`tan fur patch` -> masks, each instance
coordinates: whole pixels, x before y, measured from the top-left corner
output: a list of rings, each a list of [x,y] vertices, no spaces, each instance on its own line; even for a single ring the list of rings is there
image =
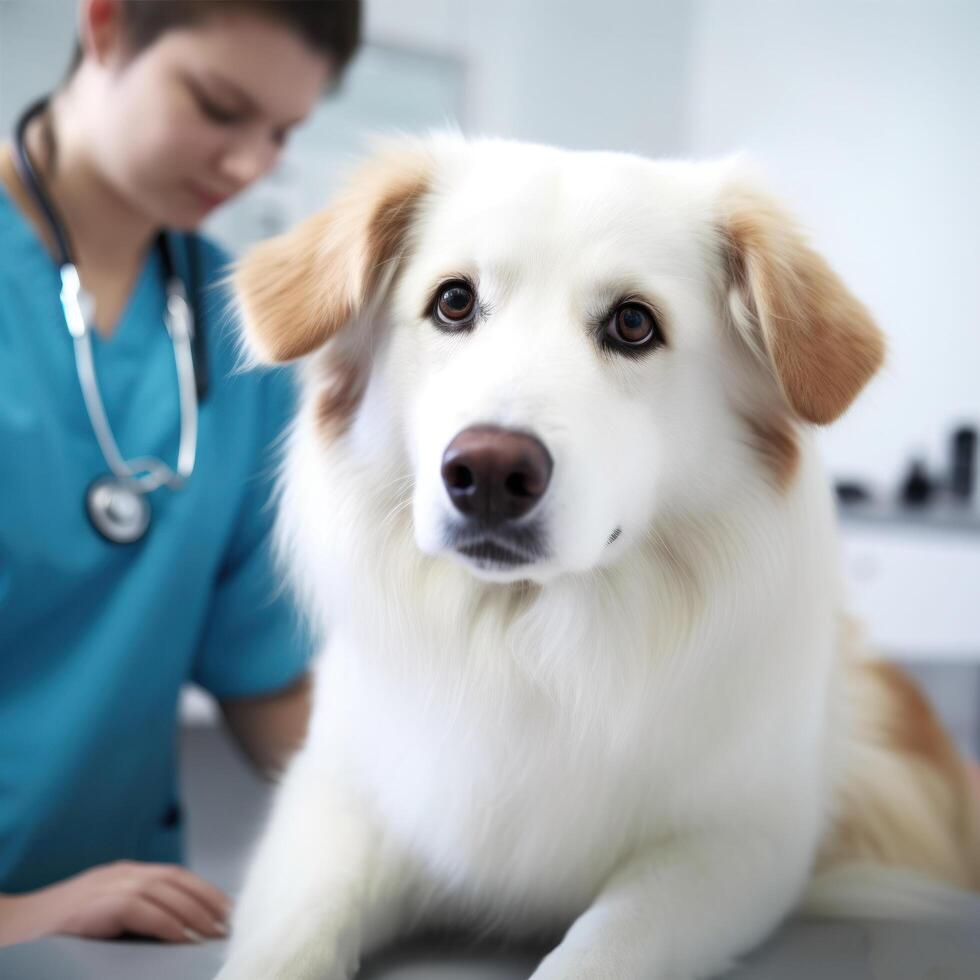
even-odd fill
[[[844,781],[839,790],[836,814],[818,859],[818,869],[856,861],[871,861],[913,869],[964,888],[980,889],[980,808],[968,768],[913,681],[892,664],[875,661],[849,663],[844,683],[854,720]]]
[[[326,369],[328,374],[325,387],[319,393],[317,407],[317,425],[328,441],[335,439],[346,431],[365,388],[367,369],[353,361],[331,358],[331,362]]]
[[[890,709],[884,720],[884,739],[899,751],[918,755],[938,766],[947,768],[956,767],[956,752],[925,697],[910,677],[894,664],[882,661],[873,661],[864,665],[886,689]]]
[[[749,429],[752,447],[769,473],[777,490],[785,492],[791,484],[799,463],[799,448],[793,426],[789,419],[774,416],[767,419],[746,417],[745,421]]]
[[[732,282],[761,328],[762,340],[786,400],[800,419],[824,425],[836,419],[849,405],[884,360],[884,339],[866,309],[848,290],[820,256],[810,248],[787,215],[771,199],[757,191],[739,187],[726,193],[724,227],[730,245],[729,256]]]

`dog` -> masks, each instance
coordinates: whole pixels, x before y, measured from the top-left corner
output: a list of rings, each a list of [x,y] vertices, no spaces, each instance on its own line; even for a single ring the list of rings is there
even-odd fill
[[[889,915],[927,913],[980,887],[980,830],[968,770],[917,690],[895,667],[870,660],[844,610],[832,498],[817,456],[814,431],[845,411],[882,362],[885,342],[871,317],[742,161],[687,163],[447,135],[383,145],[326,211],[248,253],[233,272],[250,358],[265,364],[299,361],[301,401],[282,467],[277,543],[297,597],[323,636],[309,737],[286,771],[238,903],[223,978],[351,978],[361,957],[409,931],[444,924],[517,940],[555,937],[533,980],[700,978],[721,973],[795,909]]]

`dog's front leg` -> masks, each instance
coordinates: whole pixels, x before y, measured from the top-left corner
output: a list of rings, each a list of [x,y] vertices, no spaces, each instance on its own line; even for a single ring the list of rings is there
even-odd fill
[[[355,973],[361,954],[387,940],[398,928],[408,883],[405,864],[382,842],[382,836],[356,794],[343,778],[327,774],[301,753],[293,762],[278,793],[271,820],[247,874],[244,889],[235,909],[228,962],[219,973],[219,980],[346,980]]]
[[[531,980],[697,980],[715,976],[731,966],[733,957],[758,943],[790,910],[806,881],[811,852],[804,837],[785,828],[755,828],[749,832],[722,831],[715,835],[678,839],[635,856],[609,880],[593,904],[574,922],[559,945],[540,963]]]

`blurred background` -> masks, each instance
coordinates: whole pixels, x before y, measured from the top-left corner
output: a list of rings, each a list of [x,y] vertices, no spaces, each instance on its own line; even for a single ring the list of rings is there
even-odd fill
[[[962,746],[980,752],[980,507],[976,490],[976,432],[980,415],[980,4],[973,0],[809,0],[367,0],[367,42],[337,98],[323,105],[293,141],[276,173],[210,220],[208,230],[233,251],[286,227],[323,204],[371,132],[456,127],[463,131],[677,158],[747,153],[803,219],[818,247],[875,314],[891,341],[888,365],[844,420],[823,435],[826,460],[840,488],[844,555],[852,605],[879,650],[902,661],[923,681]],[[0,132],[6,137],[24,104],[55,85],[67,65],[74,36],[75,0],[0,0]],[[184,708],[190,719],[208,720],[209,705],[191,695]]]

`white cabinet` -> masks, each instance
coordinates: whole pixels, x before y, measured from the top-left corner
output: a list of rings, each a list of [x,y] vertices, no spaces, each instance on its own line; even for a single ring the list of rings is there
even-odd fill
[[[980,524],[971,521],[882,519],[872,520],[846,518],[842,521],[843,559],[850,608],[863,624],[871,643],[884,654],[897,659],[980,662]]]

